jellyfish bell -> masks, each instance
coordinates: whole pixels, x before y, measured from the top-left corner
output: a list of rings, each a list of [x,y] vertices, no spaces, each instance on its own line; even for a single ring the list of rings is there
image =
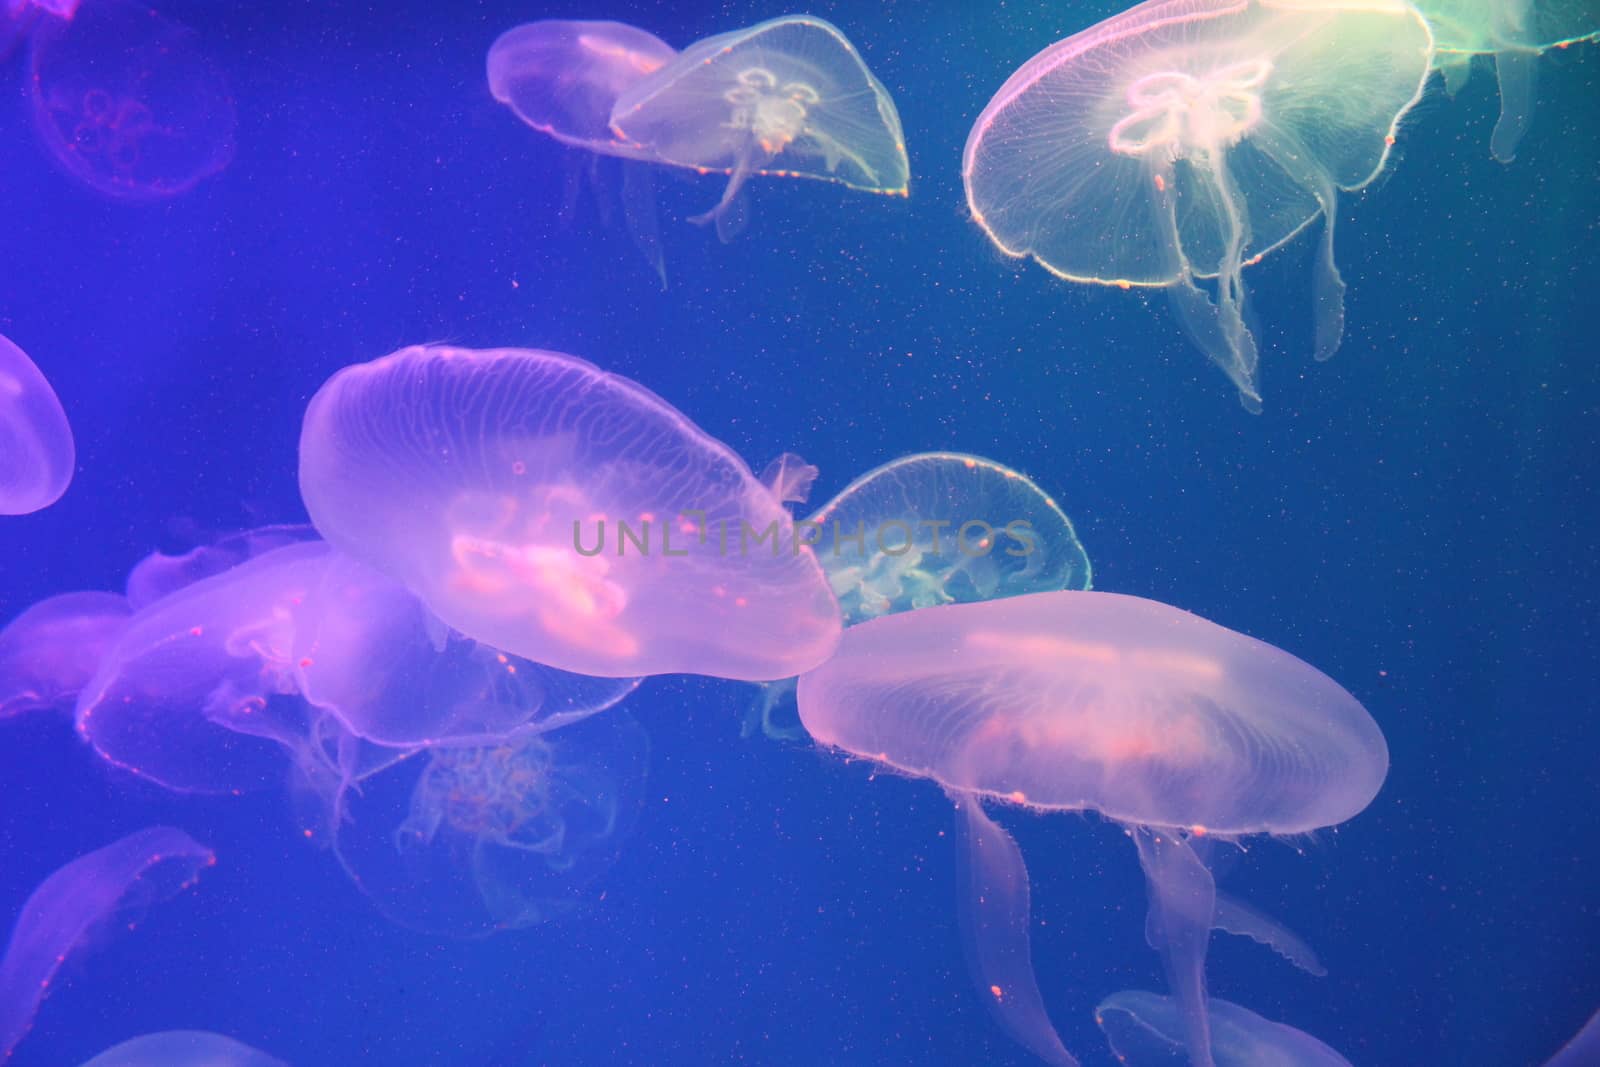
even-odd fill
[[[799,679],[800,720],[818,743],[938,783],[961,810],[967,890],[963,923],[978,982],[993,1013],[1016,1040],[1053,1063],[1073,1064],[1048,1018],[1028,961],[1028,879],[1020,851],[1008,833],[982,810],[986,801],[1039,811],[1094,811],[1129,828],[1152,896],[1146,936],[1160,951],[1184,1020],[1184,1042],[1196,1064],[1210,1064],[1203,971],[1206,942],[1218,915],[1213,879],[1189,843],[1193,839],[1303,833],[1350,819],[1372,800],[1386,775],[1389,757],[1381,732],[1360,704],[1332,680],[1286,652],[1160,603],[1113,594],[1065,591],[905,612],[849,628],[833,658]]]
[[[1258,410],[1257,347],[1248,324],[1243,270],[1291,239],[1321,214],[1325,222],[1314,271],[1315,355],[1326,360],[1343,337],[1344,287],[1332,254],[1336,192],[1359,190],[1383,172],[1402,116],[1421,96],[1432,54],[1432,35],[1413,7],[1402,0],[1150,0],[1045,49],[1011,76],[976,121],[965,147],[963,175],[970,212],[994,244],[1010,257],[1029,257],[1060,278],[1112,287],[1164,287],[1190,339],[1227,373],[1248,410]],[[1213,279],[1213,297],[1200,288],[1196,279]]]
[[[117,1044],[84,1063],[81,1067],[289,1067],[286,1063],[225,1035],[206,1031],[174,1030],[142,1035]]]
[[[301,436],[300,486],[313,523],[340,551],[407,585],[448,627],[489,646],[565,671],[618,679],[662,673],[696,673],[743,680],[765,680],[797,674],[824,660],[838,640],[838,608],[811,548],[796,544],[793,519],[738,457],[648,390],[569,355],[531,350],[416,347],[340,371],[312,398]]]
[[[740,191],[751,174],[802,177],[837,182],[862,191],[904,196],[909,190],[909,168],[900,121],[891,97],[841,31],[825,21],[810,16],[787,16],[698,41],[657,72],[624,90],[611,112],[610,127],[616,137],[661,161],[705,173],[722,172],[731,176],[718,205],[692,222],[714,222],[724,241],[736,235],[744,220]]]
[[[31,606],[0,630],[0,720],[32,710],[58,709],[70,712],[79,692],[95,674],[129,622],[131,611],[127,599],[119,595],[101,592],[75,592],[54,596]]]
[[[0,335],[0,515],[19,515],[33,513],[55,502],[65,493],[74,471],[75,449],[71,429],[56,393],[31,359],[7,337]]]
[[[1350,1067],[1349,1061],[1315,1037],[1288,1025],[1269,1020],[1238,1005],[1219,998],[1208,999],[1214,1057],[1218,1067],[1246,1067],[1271,1064],[1280,1067]],[[1181,1010],[1174,998],[1141,991],[1123,991],[1106,998],[1097,1007],[1094,1015],[1117,1059],[1128,1067],[1148,1067],[1179,1062],[1184,1050]]]

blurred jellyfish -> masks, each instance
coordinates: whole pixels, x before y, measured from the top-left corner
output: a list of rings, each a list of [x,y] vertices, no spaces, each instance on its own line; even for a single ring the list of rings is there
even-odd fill
[[[659,239],[650,167],[636,163],[650,154],[615,137],[608,124],[612,108],[621,91],[659,69],[678,53],[646,31],[615,22],[543,20],[517,26],[498,37],[488,53],[487,74],[491,94],[531,127],[572,148],[622,159],[624,217],[632,240],[666,285],[665,266]]]
[[[1268,1020],[1230,1001],[1209,998],[1212,1051],[1217,1067],[1350,1067],[1349,1061],[1314,1037],[1292,1027]],[[1119,1062],[1131,1067],[1181,1063],[1185,1048],[1182,1014],[1174,998],[1138,991],[1124,991],[1106,998],[1096,1009],[1096,1019]]]
[[[704,173],[719,172],[731,175],[719,204],[692,222],[715,222],[720,238],[730,241],[744,225],[745,211],[740,192],[751,174],[821,179],[868,192],[904,196],[909,190],[909,166],[899,117],[888,91],[867,68],[857,50],[834,25],[810,16],[786,16],[696,42],[660,69],[622,90],[609,117],[613,134],[651,158]]]
[[[127,625],[131,612],[126,597],[102,592],[77,592],[54,596],[32,606],[0,630],[0,720],[31,710],[57,709],[70,711],[81,689],[92,678]]]
[[[1137,847],[1151,897],[1146,939],[1160,951],[1179,1010],[1183,1043],[1195,1065],[1212,1064],[1203,968],[1206,945],[1218,916],[1213,879],[1189,844],[1196,839],[1302,833],[1343,822],[1367,807],[1387,773],[1385,740],[1366,710],[1332,680],[1286,652],[1160,603],[1114,594],[1064,591],[906,612],[851,627],[831,660],[799,679],[800,719],[818,743],[939,783],[958,805],[964,858],[963,931],[978,986],[993,1015],[1017,1042],[1053,1064],[1074,1064],[1044,1010],[1029,958],[1029,881],[1018,845],[982,808],[985,800],[1041,811],[1095,811],[1125,826]]]
[[[969,208],[990,239],[1008,256],[1028,257],[1067,280],[1118,286],[1164,286],[1190,338],[1230,376],[1246,409],[1260,411],[1256,343],[1249,328],[1242,270],[1294,237],[1320,214],[1325,222],[1314,271],[1315,355],[1329,359],[1343,338],[1344,286],[1332,254],[1337,190],[1360,190],[1383,171],[1402,116],[1421,96],[1432,54],[1432,35],[1411,5],[1400,0],[1149,0],[1038,53],[1008,80],[979,117],[966,143],[963,170]],[[1196,278],[1215,278],[1214,300],[1197,286]]]
[[[223,73],[201,47],[194,31],[132,0],[94,0],[69,21],[50,20],[40,24],[31,35],[31,83],[35,124],[52,157],[72,176],[98,192],[122,199],[147,200],[176,196],[223,169],[232,159],[237,118]]]
[[[434,747],[415,754],[337,797],[335,852],[355,883],[389,919],[414,930],[456,936],[481,936],[546,921],[580,905],[593,882],[615,859],[640,805],[648,755],[648,740],[639,725],[620,708],[547,733],[521,735],[508,743],[483,747]]]
[[[0,515],[20,515],[37,511],[57,501],[66,490],[74,471],[75,451],[71,430],[57,395],[31,359],[11,341],[0,334]]]
[[[141,830],[69,863],[46,878],[23,903],[0,966],[0,1062],[5,1062],[30,1028],[35,1014],[61,964],[97,930],[109,928],[109,921],[128,908],[137,909],[168,898],[192,885],[201,871],[214,863],[214,854],[178,829],[159,826]]]
[[[735,454],[641,386],[570,356],[533,350],[414,347],[339,372],[312,397],[300,443],[300,487],[317,530],[340,551],[404,583],[448,626],[490,646],[566,671],[605,677],[692,673],[745,680],[765,680],[797,674],[827,658],[839,638],[839,609],[811,549],[798,542],[790,514]]]
[[[1466,83],[1474,55],[1493,56],[1500,94],[1501,112],[1491,138],[1491,153],[1500,162],[1512,162],[1521,139],[1530,125],[1536,92],[1536,59],[1541,52],[1583,41],[1600,39],[1600,7],[1591,0],[1416,0],[1416,6],[1431,27],[1436,41],[1435,68],[1441,71],[1452,96]]]
[[[176,1030],[143,1035],[118,1044],[87,1061],[82,1067],[289,1067],[284,1062],[224,1035],[205,1031]]]
[[[275,548],[317,539],[315,530],[307,525],[272,525],[247,530],[227,535],[177,556],[157,552],[151,553],[133,567],[126,581],[126,596],[135,611],[141,610],[163,597],[202,579],[216,575]]]
[[[1582,1029],[1547,1062],[1543,1067],[1590,1067],[1600,1061],[1600,1011],[1596,1011],[1589,1019]]]

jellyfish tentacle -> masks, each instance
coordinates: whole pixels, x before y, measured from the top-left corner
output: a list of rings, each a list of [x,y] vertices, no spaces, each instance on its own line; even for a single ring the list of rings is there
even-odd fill
[[[748,137],[741,149],[721,199],[710,211],[692,217],[688,220],[697,225],[715,224],[719,239],[724,243],[731,243],[747,225],[748,215],[743,189],[748,177],[759,170],[771,158],[771,154],[761,147],[754,135]]]
[[[1295,184],[1312,195],[1318,203],[1324,223],[1313,272],[1314,358],[1320,362],[1331,358],[1341,345],[1344,331],[1346,286],[1334,257],[1334,242],[1337,212],[1337,190],[1327,172],[1311,163],[1313,156],[1300,140],[1287,130],[1278,129],[1258,134],[1258,141],[1262,147]]]
[[[1519,143],[1529,128],[1534,102],[1538,52],[1516,49],[1508,49],[1496,53],[1494,61],[1502,109],[1491,136],[1491,153],[1498,162],[1509,163],[1514,160]]]
[[[1185,1046],[1194,1067],[1214,1067],[1204,974],[1204,962],[1216,909],[1214,880],[1188,844],[1171,832],[1140,827],[1132,831],[1151,900],[1146,926],[1147,941],[1161,954],[1173,997],[1178,1004]]]
[[[652,165],[625,159],[621,164],[622,176],[622,195],[625,225],[634,245],[659,277],[663,292],[668,288],[667,274],[659,231]]]

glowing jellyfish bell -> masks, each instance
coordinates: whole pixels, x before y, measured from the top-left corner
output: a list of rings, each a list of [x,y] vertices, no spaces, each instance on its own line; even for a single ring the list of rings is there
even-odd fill
[[[75,464],[75,449],[71,430],[57,395],[32,360],[10,340],[0,334],[0,515],[21,515],[40,510],[60,499],[70,482]]]
[[[1236,1004],[1217,998],[1207,999],[1214,1056],[1219,1065],[1280,1065],[1284,1067],[1351,1067],[1348,1060],[1317,1039],[1293,1027],[1267,1019]],[[1178,1063],[1184,1049],[1182,1011],[1175,999],[1141,991],[1124,991],[1109,996],[1096,1009],[1096,1020],[1119,1062],[1131,1067]]]
[[[1212,926],[1250,934],[1294,960],[1297,953],[1242,910],[1220,916],[1212,876],[1190,845],[1195,839],[1302,833],[1343,822],[1367,807],[1387,774],[1388,754],[1382,735],[1361,704],[1332,680],[1286,652],[1161,603],[1115,594],[1066,591],[909,611],[848,628],[834,657],[799,680],[800,720],[819,743],[940,784],[960,808],[967,877],[963,924],[978,985],[996,1018],[1018,1042],[1053,1064],[1075,1064],[1048,1020],[1028,956],[1029,892],[1027,871],[1015,840],[983,811],[983,802],[1010,804],[1041,812],[1093,810],[1127,827],[1138,849],[1151,897],[1147,936],[1162,954],[1182,1022],[1182,1040],[1195,1064],[1211,1065],[1202,962]]]
[[[796,542],[793,521],[778,499],[734,453],[641,386],[568,355],[531,350],[416,347],[340,371],[312,398],[301,436],[300,486],[313,523],[339,550],[407,585],[447,625],[480,642],[561,670],[602,677],[695,673],[751,681],[796,675],[827,658],[839,638],[839,610],[812,550]]]
[[[1248,410],[1258,411],[1257,346],[1247,324],[1242,270],[1289,240],[1320,214],[1326,220],[1314,270],[1315,356],[1331,357],[1343,337],[1344,287],[1332,255],[1336,192],[1363,188],[1383,170],[1401,118],[1421,95],[1432,52],[1432,34],[1410,4],[1397,0],[1150,0],[1039,52],[1006,82],[974,124],[965,149],[963,173],[970,210],[992,241],[1009,256],[1030,258],[1065,279],[1123,287],[1164,287],[1190,338],[1230,376]],[[1215,279],[1214,298],[1195,284],[1201,278]]]
[[[719,204],[693,222],[715,221],[720,237],[730,240],[743,225],[744,211],[739,194],[751,174],[822,179],[871,192],[904,196],[908,192],[909,168],[900,121],[891,97],[840,30],[825,21],[807,16],[787,16],[696,42],[665,67],[621,93],[609,118],[613,134],[661,161],[703,172],[724,172],[731,175]]]

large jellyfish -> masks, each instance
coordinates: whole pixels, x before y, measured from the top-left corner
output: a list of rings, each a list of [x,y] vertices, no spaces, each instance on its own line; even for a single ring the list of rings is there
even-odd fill
[[[492,45],[486,62],[490,93],[529,126],[570,147],[622,159],[624,217],[632,240],[665,283],[665,267],[659,240],[650,167],[638,164],[651,153],[620,140],[608,126],[612,107],[622,91],[661,68],[678,54],[671,47],[643,30],[615,22],[545,20],[519,25],[501,35]]]
[[[225,1035],[205,1031],[175,1030],[143,1035],[120,1043],[87,1061],[82,1067],[289,1067],[286,1063]]]
[[[982,808],[986,800],[1038,811],[1095,811],[1125,826],[1137,847],[1151,896],[1147,938],[1160,952],[1181,1013],[1183,1043],[1195,1065],[1211,1065],[1203,966],[1209,932],[1218,920],[1213,878],[1189,844],[1196,839],[1301,833],[1346,821],[1368,805],[1383,781],[1389,761],[1383,736],[1362,706],[1332,680],[1286,652],[1168,606],[1128,595],[1067,591],[932,608],[880,618],[846,630],[835,657],[799,680],[801,722],[819,743],[941,784],[960,809],[967,891],[962,923],[979,987],[994,1016],[1017,1041],[1052,1064],[1074,1064],[1044,1010],[1028,954],[1029,881],[1018,845]]]
[[[1319,1040],[1295,1028],[1268,1020],[1238,1005],[1218,998],[1208,999],[1213,1057],[1219,1067],[1350,1067],[1349,1061]],[[1174,998],[1138,991],[1124,991],[1106,998],[1096,1009],[1096,1019],[1120,1063],[1132,1067],[1179,1063],[1184,1047],[1182,1012]]]
[[[1062,279],[1107,285],[1164,287],[1190,338],[1229,375],[1247,409],[1258,412],[1257,347],[1249,327],[1242,270],[1292,238],[1320,214],[1325,219],[1314,271],[1315,355],[1321,361],[1336,352],[1343,334],[1345,286],[1332,255],[1337,190],[1359,190],[1382,173],[1402,115],[1421,97],[1432,54],[1432,36],[1418,13],[1404,0],[1149,0],[1038,53],[1006,82],[974,124],[965,148],[963,171],[970,213],[1006,255],[1031,258]],[[1215,279],[1214,299],[1197,286],[1197,278]]]
[[[720,171],[730,176],[719,204],[691,221],[715,222],[720,238],[730,241],[742,227],[746,216],[740,193],[751,174],[815,178],[874,193],[905,196],[909,188],[909,166],[899,117],[888,91],[868,69],[853,45],[831,24],[811,16],[786,16],[696,42],[659,70],[623,90],[609,116],[613,135],[659,161],[707,173]]]
[[[737,456],[645,388],[568,355],[517,349],[483,351],[417,346],[339,372],[312,397],[300,444],[300,487],[314,525],[339,550],[408,585],[446,625],[498,649],[564,670],[607,678],[688,672],[751,681],[794,676],[831,654],[840,630],[838,606],[811,548],[798,542],[789,512]]]
[[[394,922],[429,933],[476,937],[547,921],[583,904],[586,891],[615,859],[641,804],[649,744],[642,728],[621,708],[546,733],[526,734],[503,744],[467,747],[437,746],[416,753],[334,797],[335,852],[357,886]]]
[[[0,720],[28,711],[52,708],[70,710],[83,686],[92,678],[127,625],[131,613],[126,597],[102,592],[77,592],[53,596],[32,606],[0,630]]]
[[[193,884],[201,870],[215,862],[213,854],[182,831],[158,825],[137,832],[68,863],[45,879],[24,902],[0,965],[0,1062],[5,1062],[32,1025],[33,1018],[58,969],[74,951],[124,908],[167,899]]]
[[[75,461],[74,440],[62,406],[53,389],[29,357],[7,338],[0,334],[0,514],[11,515],[29,514],[53,503],[63,495],[71,479]]]
[[[69,20],[45,20],[32,33],[30,75],[36,128],[53,158],[67,173],[94,190],[121,199],[148,200],[175,197],[224,168],[232,159],[237,115],[224,76],[188,26],[168,19],[135,0],[94,0]]]
[[[1493,56],[1500,94],[1501,112],[1491,137],[1491,153],[1500,162],[1510,162],[1531,121],[1536,81],[1536,58],[1546,50],[1600,37],[1600,8],[1591,0],[1416,0],[1416,5],[1433,30],[1436,44],[1435,67],[1440,70],[1452,96],[1466,82],[1474,56]]]

